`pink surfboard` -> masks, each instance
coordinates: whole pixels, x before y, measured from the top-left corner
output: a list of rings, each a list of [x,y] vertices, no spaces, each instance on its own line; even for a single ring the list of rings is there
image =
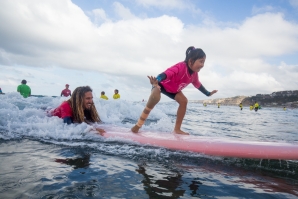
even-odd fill
[[[298,160],[298,144],[283,143],[277,142],[266,142],[246,141],[228,140],[230,139],[220,138],[206,137],[187,135],[168,134],[163,133],[143,132],[135,134],[131,132],[113,129],[112,131],[107,130],[107,132],[102,135],[106,138],[112,138],[114,139],[138,143],[139,144],[165,148],[174,150],[178,150],[201,153],[202,154],[214,156],[232,157],[243,158],[268,159],[293,160]]]

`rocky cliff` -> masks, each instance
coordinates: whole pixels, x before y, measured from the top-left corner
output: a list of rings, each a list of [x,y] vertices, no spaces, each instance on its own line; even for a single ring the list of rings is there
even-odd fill
[[[284,91],[274,92],[271,94],[258,94],[254,96],[239,96],[228,98],[211,99],[191,101],[192,102],[200,103],[215,104],[219,103],[223,105],[239,105],[241,102],[244,106],[248,106],[253,104],[257,102],[262,106],[285,106],[298,107],[298,90],[293,90],[291,91]]]
[[[242,100],[243,105],[248,105],[253,104],[256,102],[264,106],[288,106],[297,107],[298,103],[298,90],[293,90],[295,91],[284,91],[274,92],[271,94],[258,94],[255,96],[247,97]]]
[[[211,99],[203,100],[202,103],[213,104],[217,104],[217,103],[229,105],[237,105],[243,101],[246,97],[247,96],[237,96],[229,98],[225,98]]]

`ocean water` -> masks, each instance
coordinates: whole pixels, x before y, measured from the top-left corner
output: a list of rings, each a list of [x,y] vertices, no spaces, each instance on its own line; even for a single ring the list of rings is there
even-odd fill
[[[45,110],[56,107],[68,98],[37,97],[23,98],[17,93],[8,93],[0,97],[0,198],[41,198],[45,199],[80,198],[229,198],[298,198],[298,161],[267,160],[219,157],[208,156],[200,154],[139,145],[118,140],[106,140],[91,130],[90,126],[86,124],[68,125],[63,124],[61,119],[47,116]],[[182,129],[193,135],[206,137],[239,140],[298,143],[298,109],[289,109],[285,111],[280,108],[263,108],[257,112],[251,111],[246,106],[241,112],[238,106],[209,106],[205,107],[196,103],[189,103]],[[106,128],[114,127],[129,130],[136,121],[145,106],[145,102],[133,102],[121,100],[105,100],[93,99],[99,113],[104,123],[101,127]],[[176,102],[165,102],[157,105],[150,115],[142,131],[152,131],[158,133],[170,134],[174,125],[177,106]]]

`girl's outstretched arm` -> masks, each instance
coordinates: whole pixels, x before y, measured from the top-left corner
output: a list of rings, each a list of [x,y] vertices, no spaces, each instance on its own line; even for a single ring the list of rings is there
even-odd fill
[[[151,85],[152,83],[153,88],[156,87],[160,90],[160,86],[158,85],[158,81],[156,77],[150,76],[146,76],[149,78]]]
[[[160,82],[166,79],[167,77],[168,76],[164,73],[159,74],[156,78],[158,81],[159,82]]]
[[[211,96],[217,92],[219,90],[213,90],[212,93],[211,91],[209,96]]]
[[[201,84],[199,88],[197,89],[199,90],[204,94],[207,96],[211,96],[219,90],[214,90],[211,92],[207,91],[203,85]]]

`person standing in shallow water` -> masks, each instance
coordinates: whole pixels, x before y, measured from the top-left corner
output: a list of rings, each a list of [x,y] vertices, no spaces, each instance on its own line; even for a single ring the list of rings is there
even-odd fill
[[[113,96],[114,99],[120,99],[120,95],[118,89],[115,89],[114,92],[115,94]]]
[[[254,106],[252,105],[250,105],[250,110],[253,110]]]
[[[243,108],[243,107],[242,103],[239,104],[240,110],[244,109]]]
[[[101,92],[101,97],[99,98],[103,99],[108,100],[108,97],[106,96],[104,91]]]
[[[26,80],[22,80],[21,83],[22,84],[17,87],[17,92],[21,92],[19,93],[25,98],[29,97],[30,95],[31,97],[31,89],[27,84],[26,86],[27,82]]]
[[[255,112],[257,112],[259,108],[259,103],[258,105],[257,100],[254,105]]]
[[[131,132],[137,133],[142,126],[149,115],[154,106],[159,102],[161,97],[161,92],[165,95],[178,102],[179,106],[177,112],[175,127],[173,132],[179,134],[184,134],[188,135],[189,134],[181,130],[182,121],[185,115],[188,101],[182,92],[182,91],[187,85],[191,83],[200,91],[207,96],[211,96],[218,91],[214,90],[211,92],[207,91],[201,83],[198,78],[198,72],[203,68],[206,59],[206,55],[202,49],[191,46],[186,51],[186,57],[184,61],[180,62],[169,68],[164,72],[158,75],[157,77],[149,76],[148,77],[152,86],[151,94],[149,98],[145,108],[135,126],[131,128]]]
[[[67,84],[66,83],[65,88],[66,89],[62,90],[61,95],[62,96],[66,97],[71,96],[71,90],[69,90],[69,84]]]

